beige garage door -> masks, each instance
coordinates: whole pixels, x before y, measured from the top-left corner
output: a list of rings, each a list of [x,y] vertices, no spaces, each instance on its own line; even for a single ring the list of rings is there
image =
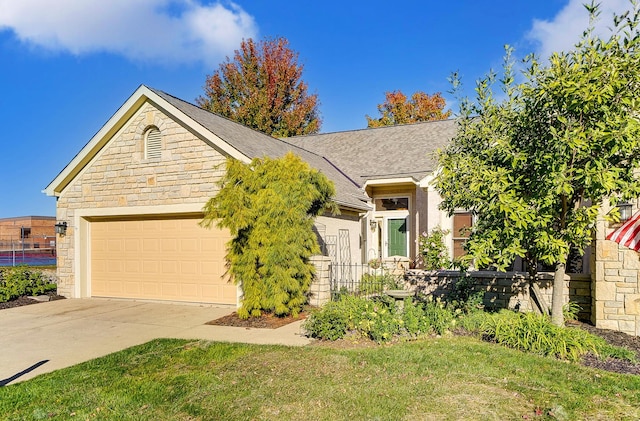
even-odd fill
[[[216,228],[206,229],[198,226],[199,218],[167,218],[162,219],[94,221],[90,225],[91,247],[91,295],[95,297],[110,297],[228,304],[236,304],[236,286],[223,279],[225,268],[225,244],[230,238],[228,232]]]

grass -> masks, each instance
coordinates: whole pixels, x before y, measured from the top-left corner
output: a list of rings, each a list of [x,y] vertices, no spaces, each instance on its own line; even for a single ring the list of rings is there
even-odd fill
[[[527,354],[469,337],[443,337],[370,348],[337,349],[315,346],[297,348],[175,340],[157,340],[85,363],[0,389],[0,412],[2,419],[15,420],[53,419],[140,420],[255,420],[426,419],[620,419],[640,419],[640,376],[620,375],[592,369],[573,363]]]

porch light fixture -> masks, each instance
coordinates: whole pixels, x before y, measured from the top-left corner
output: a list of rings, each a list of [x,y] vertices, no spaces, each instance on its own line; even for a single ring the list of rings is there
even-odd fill
[[[373,231],[377,228],[378,224],[378,222],[374,219],[370,219],[369,223],[370,225],[371,230]]]
[[[59,222],[54,225],[55,229],[55,233],[60,235],[62,236],[66,235],[67,227],[67,223],[65,222]]]
[[[625,222],[631,218],[632,214],[632,204],[627,202],[625,202],[618,204],[618,208],[620,216],[620,220],[621,222]]]

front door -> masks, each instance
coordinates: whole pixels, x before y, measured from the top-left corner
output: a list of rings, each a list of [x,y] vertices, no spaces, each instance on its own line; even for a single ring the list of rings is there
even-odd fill
[[[408,257],[407,248],[407,223],[406,218],[398,219],[395,218],[391,219],[387,219],[387,256],[403,256]]]

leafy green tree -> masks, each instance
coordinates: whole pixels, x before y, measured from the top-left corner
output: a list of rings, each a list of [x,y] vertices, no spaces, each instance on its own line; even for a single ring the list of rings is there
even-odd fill
[[[414,93],[410,99],[399,90],[385,93],[385,102],[377,106],[380,116],[379,118],[373,118],[367,115],[366,117],[369,128],[388,126],[400,124],[406,124],[426,121],[441,120],[449,118],[451,114],[450,110],[445,112],[444,109],[446,102],[439,92],[432,95],[419,91]]]
[[[502,82],[504,100],[497,101],[493,93],[494,73],[477,83],[477,101],[461,100],[459,129],[452,143],[439,154],[441,171],[437,177],[437,189],[443,198],[442,207],[451,213],[457,208],[469,209],[478,217],[465,248],[478,267],[493,266],[503,270],[518,256],[524,258],[534,278],[538,262],[555,266],[552,302],[552,317],[555,324],[563,324],[562,306],[565,269],[570,248],[574,247],[582,253],[592,240],[596,220],[603,202],[640,196],[640,184],[635,173],[640,155],[640,56],[637,51],[640,43],[638,5],[633,1],[633,10],[615,18],[611,35],[606,39],[594,35],[591,29],[585,31],[580,42],[568,53],[554,53],[545,66],[532,56],[527,57],[523,83],[515,84],[509,49],[506,57]],[[587,8],[593,22],[600,12],[593,1]],[[454,87],[459,87],[459,80],[453,75]]]
[[[314,217],[326,210],[337,212],[337,205],[330,199],[335,194],[333,185],[323,174],[311,168],[297,156],[290,153],[279,159],[254,159],[249,165],[229,157],[226,163],[226,172],[220,183],[220,192],[208,201],[205,207],[205,217],[201,224],[208,227],[214,224],[229,229],[232,237],[228,245],[226,257],[230,275],[234,282],[241,284],[243,291],[242,305],[238,312],[239,317],[260,316],[263,310],[280,316],[298,313],[306,302],[314,268],[309,262],[310,256],[320,252],[313,229]]]
[[[227,58],[212,75],[208,76],[204,88],[204,95],[197,98],[198,105],[210,111],[220,114],[240,123],[275,137],[288,137],[316,133],[320,130],[321,122],[319,115],[317,94],[307,94],[307,85],[302,79],[303,66],[298,63],[298,54],[289,48],[288,42],[285,38],[269,39],[256,43],[252,38],[242,41],[240,49],[235,52],[233,61]]]

